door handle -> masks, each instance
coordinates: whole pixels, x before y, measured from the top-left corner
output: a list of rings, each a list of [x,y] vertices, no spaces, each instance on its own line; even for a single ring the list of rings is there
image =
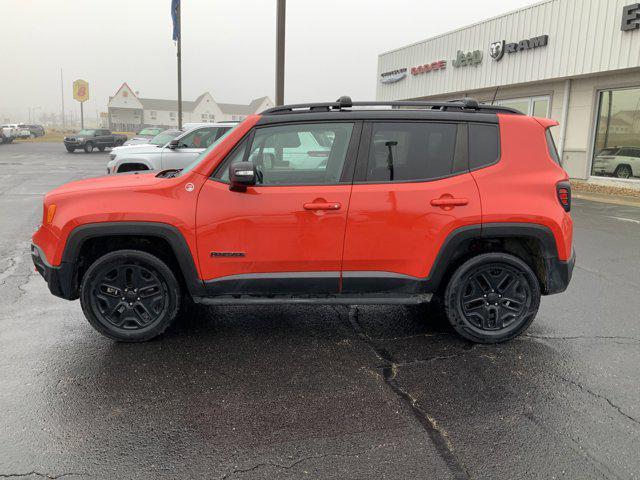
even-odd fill
[[[303,206],[305,210],[338,210],[342,207],[340,202],[314,202],[312,203],[305,203]]]
[[[468,199],[464,198],[444,197],[436,199],[432,199],[430,202],[432,206],[441,207],[445,207],[464,206],[469,203]]]

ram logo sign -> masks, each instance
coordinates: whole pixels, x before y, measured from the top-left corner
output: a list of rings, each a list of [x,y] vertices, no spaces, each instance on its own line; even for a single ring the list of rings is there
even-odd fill
[[[547,46],[548,42],[548,35],[543,35],[528,39],[524,39],[517,42],[508,43],[504,40],[496,42],[492,42],[489,47],[490,55],[494,60],[499,61],[503,58],[505,53],[510,54],[517,53],[526,50]]]

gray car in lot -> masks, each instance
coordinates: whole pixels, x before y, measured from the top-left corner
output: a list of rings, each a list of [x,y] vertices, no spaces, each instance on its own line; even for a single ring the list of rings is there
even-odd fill
[[[91,153],[96,147],[99,151],[103,151],[107,148],[122,146],[127,139],[127,136],[122,134],[115,134],[107,129],[83,129],[77,134],[64,137],[64,144],[67,151],[71,153],[78,149],[82,149],[87,153]]]

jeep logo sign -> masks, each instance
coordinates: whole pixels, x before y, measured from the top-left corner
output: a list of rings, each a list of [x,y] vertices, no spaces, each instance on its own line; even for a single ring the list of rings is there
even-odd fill
[[[547,46],[548,42],[548,35],[541,35],[543,36],[534,37],[530,39],[525,39],[518,42],[508,43],[504,40],[491,43],[489,48],[490,52],[490,55],[494,60],[499,61],[503,58],[505,53],[511,54],[535,48]]]
[[[640,3],[637,3],[629,5],[623,7],[623,11],[621,29],[623,31],[628,31],[640,28]]]
[[[482,62],[483,54],[481,50],[476,50],[472,52],[465,52],[458,50],[456,58],[452,62],[454,67],[458,68],[459,67],[467,66],[471,65],[476,66]]]

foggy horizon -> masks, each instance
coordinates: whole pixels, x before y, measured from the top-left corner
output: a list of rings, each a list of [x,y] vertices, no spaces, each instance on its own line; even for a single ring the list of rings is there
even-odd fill
[[[78,78],[89,82],[90,98],[84,105],[85,117],[93,117],[106,110],[108,99],[125,82],[143,98],[176,99],[176,45],[171,38],[170,1],[147,0],[137,2],[113,1],[107,4],[101,2],[33,0],[24,2],[3,4],[2,44],[10,47],[3,57],[0,96],[0,121],[28,122],[30,110],[38,122],[42,114],[61,114],[60,68],[64,74],[64,112],[79,115],[79,104],[72,99],[72,82]],[[363,100],[375,99],[377,59],[381,53],[538,2],[530,0],[488,0],[480,3],[469,0],[459,0],[455,6],[405,0],[392,2],[355,0],[348,2],[333,0],[317,3],[312,15],[307,1],[289,0],[287,10],[285,83],[285,102],[328,101],[345,94]],[[233,3],[201,0],[182,0],[183,62],[183,100],[190,101],[208,90],[217,102],[247,104],[253,99],[266,96],[274,100],[276,1],[248,0]]]

